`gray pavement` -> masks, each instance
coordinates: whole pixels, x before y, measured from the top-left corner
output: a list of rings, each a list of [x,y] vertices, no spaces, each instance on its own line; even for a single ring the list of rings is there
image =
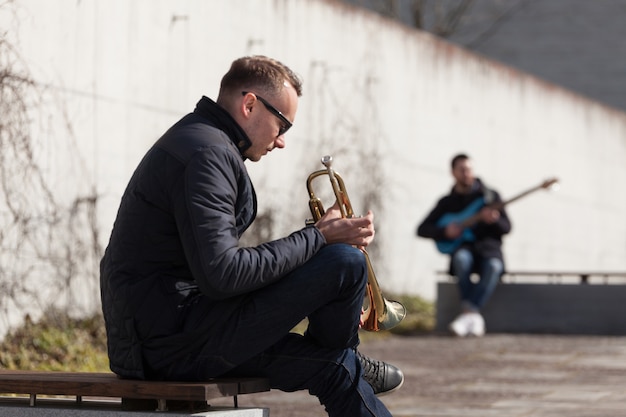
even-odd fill
[[[489,334],[482,338],[457,339],[447,335],[387,336],[364,341],[360,349],[364,354],[398,365],[405,372],[405,383],[399,391],[381,398],[395,417],[445,417],[626,417],[626,337]],[[316,399],[304,392],[290,393],[272,392],[239,396],[239,405],[245,407],[270,407],[270,417],[322,417],[327,415]]]

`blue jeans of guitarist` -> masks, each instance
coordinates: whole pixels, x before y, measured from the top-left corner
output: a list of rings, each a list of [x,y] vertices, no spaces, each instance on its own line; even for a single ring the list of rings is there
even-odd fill
[[[461,296],[461,305],[464,310],[477,311],[481,309],[493,293],[505,268],[501,259],[495,258],[484,258],[479,256],[475,256],[471,251],[465,248],[461,248],[452,255],[452,271],[458,280],[458,285]],[[471,276],[473,272],[477,273],[480,279],[476,282],[471,281]]]

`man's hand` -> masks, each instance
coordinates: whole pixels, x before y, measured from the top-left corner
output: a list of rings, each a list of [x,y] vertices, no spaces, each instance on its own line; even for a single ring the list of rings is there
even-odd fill
[[[488,207],[483,207],[480,212],[480,216],[481,220],[485,223],[490,224],[494,223],[498,221],[500,217],[500,213],[498,210]]]
[[[373,214],[370,210],[366,215],[361,217],[347,218],[342,218],[340,209],[337,203],[336,203],[314,224],[324,236],[327,243],[344,243],[360,247],[366,247],[373,241],[375,233],[373,221]]]
[[[444,232],[447,239],[453,240],[457,238],[461,235],[463,231],[463,227],[460,225],[456,223],[449,223],[445,228]]]
[[[365,311],[362,307],[361,312],[361,313],[359,321],[359,329],[360,329],[364,326],[365,322],[364,317],[363,318]]]

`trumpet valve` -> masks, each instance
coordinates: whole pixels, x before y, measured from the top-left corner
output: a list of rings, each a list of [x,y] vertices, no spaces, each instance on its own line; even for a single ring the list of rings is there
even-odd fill
[[[308,226],[313,224],[319,220],[323,216],[325,212],[323,205],[320,199],[316,197],[312,197],[309,201],[309,205],[313,218],[311,219],[307,219],[305,223]]]

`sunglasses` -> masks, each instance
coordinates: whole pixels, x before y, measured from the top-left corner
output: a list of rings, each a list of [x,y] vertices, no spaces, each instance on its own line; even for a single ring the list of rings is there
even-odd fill
[[[282,124],[279,130],[277,137],[279,137],[283,135],[291,128],[293,124],[278,110],[273,106],[266,100],[260,96],[252,93],[266,108],[270,112],[280,120],[281,120]],[[242,97],[249,93],[247,91],[242,91]]]

